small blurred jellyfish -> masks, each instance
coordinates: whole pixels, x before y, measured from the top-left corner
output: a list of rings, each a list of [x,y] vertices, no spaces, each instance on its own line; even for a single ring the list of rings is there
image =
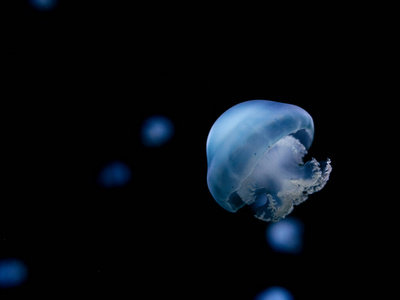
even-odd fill
[[[121,187],[125,185],[130,181],[131,177],[131,171],[129,167],[125,163],[118,161],[114,161],[103,167],[98,176],[98,183],[102,186],[108,188],[117,187]]]
[[[303,235],[304,229],[303,225],[301,221],[297,219],[292,217],[288,217],[278,222],[269,224],[266,231],[266,238],[269,245],[274,251],[289,254],[298,254],[302,251],[303,243]]]
[[[206,148],[208,169],[207,176],[207,184],[212,195],[217,203],[227,211],[235,212],[246,205],[250,205],[255,211],[255,217],[265,221],[276,222],[284,218],[292,212],[293,208],[308,199],[308,196],[321,190],[326,184],[332,169],[329,159],[319,162],[314,158],[304,164],[303,159],[312,143],[314,135],[314,125],[312,117],[303,109],[294,105],[265,100],[252,100],[237,104],[223,113],[216,121],[211,128],[207,139]]]
[[[45,11],[52,10],[57,5],[58,1],[59,0],[29,0],[30,5],[36,9],[38,10]]]
[[[161,146],[169,141],[172,137],[174,133],[174,128],[173,124],[170,119],[164,116],[156,115],[158,116],[152,116],[148,118],[143,122],[141,130],[141,136],[142,142],[145,146],[150,147],[157,147]]]
[[[12,288],[20,286],[26,279],[28,275],[28,271],[27,267],[21,260],[13,258],[9,258],[5,259],[0,259],[0,288]]]
[[[272,286],[259,293],[255,298],[254,300],[294,300],[294,298],[290,292],[285,288],[280,286]]]

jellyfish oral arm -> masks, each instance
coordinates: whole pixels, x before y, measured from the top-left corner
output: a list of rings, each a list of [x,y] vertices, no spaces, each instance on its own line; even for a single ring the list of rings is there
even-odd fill
[[[260,159],[251,173],[243,182],[237,192],[237,193],[244,203],[251,205],[255,212],[255,216],[260,219],[266,221],[277,221],[283,218],[293,210],[293,206],[301,203],[308,199],[309,195],[322,189],[328,181],[331,170],[330,160],[319,162],[314,158],[304,164],[303,157],[307,152],[306,148],[302,145],[300,141],[290,135],[280,140],[267,151]]]

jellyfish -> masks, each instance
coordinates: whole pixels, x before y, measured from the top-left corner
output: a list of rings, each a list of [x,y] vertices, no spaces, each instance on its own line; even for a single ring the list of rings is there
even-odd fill
[[[208,169],[207,174],[207,185],[216,202],[229,212],[235,212],[246,205],[250,205],[256,217],[264,221],[277,222],[292,212],[294,206],[304,202],[310,194],[320,191],[326,184],[332,169],[330,159],[319,162],[314,158],[304,164],[303,159],[312,143],[314,134],[314,125],[312,117],[303,109],[294,105],[265,100],[252,100],[237,104],[222,114],[215,122],[210,130],[207,140],[206,149]]]
[[[255,300],[292,300],[294,299],[291,293],[286,288],[279,286],[272,286],[268,288],[259,293],[256,297]]]
[[[266,238],[269,245],[274,251],[287,254],[298,254],[302,251],[303,243],[303,234],[304,230],[303,223],[298,219],[290,216],[276,223],[272,223],[267,227],[266,232]]]
[[[38,10],[46,11],[48,10],[52,10],[57,5],[58,1],[59,0],[31,0],[29,1],[31,5],[31,6]]]
[[[0,288],[12,288],[20,286],[26,279],[28,275],[28,269],[26,265],[21,260],[14,258],[5,258],[0,260]]]
[[[106,188],[121,187],[125,185],[130,181],[131,177],[131,171],[129,167],[124,163],[120,161],[113,161],[103,167],[98,176],[98,183],[102,186]]]
[[[161,146],[166,143],[172,138],[174,130],[174,126],[170,119],[164,116],[159,115],[155,115],[146,119],[143,123],[141,130],[142,143],[148,147],[157,147]]]

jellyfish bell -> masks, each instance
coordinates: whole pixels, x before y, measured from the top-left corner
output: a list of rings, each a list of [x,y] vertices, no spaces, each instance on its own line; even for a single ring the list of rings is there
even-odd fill
[[[246,204],[251,206],[255,211],[255,217],[265,221],[278,221],[286,216],[293,210],[293,206],[304,202],[309,195],[322,189],[328,180],[331,169],[330,160],[319,162],[314,158],[303,164],[303,158],[312,143],[314,134],[314,125],[312,117],[303,109],[294,105],[265,100],[252,100],[237,104],[222,114],[213,125],[208,135],[206,148],[208,168],[207,181],[210,192],[218,204],[230,212],[235,212]]]

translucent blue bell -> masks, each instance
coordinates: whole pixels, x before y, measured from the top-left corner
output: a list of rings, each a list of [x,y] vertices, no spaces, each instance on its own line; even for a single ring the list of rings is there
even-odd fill
[[[286,216],[293,210],[293,206],[304,202],[309,195],[322,189],[328,181],[331,170],[330,160],[319,162],[313,158],[308,163],[303,163],[303,158],[312,143],[314,134],[314,125],[312,117],[303,109],[298,106],[265,100],[253,100],[237,104],[222,114],[213,125],[209,133],[206,146],[208,167],[207,182],[210,192],[219,205],[231,212],[235,212],[246,204],[251,205],[257,218],[267,221],[278,221]]]

